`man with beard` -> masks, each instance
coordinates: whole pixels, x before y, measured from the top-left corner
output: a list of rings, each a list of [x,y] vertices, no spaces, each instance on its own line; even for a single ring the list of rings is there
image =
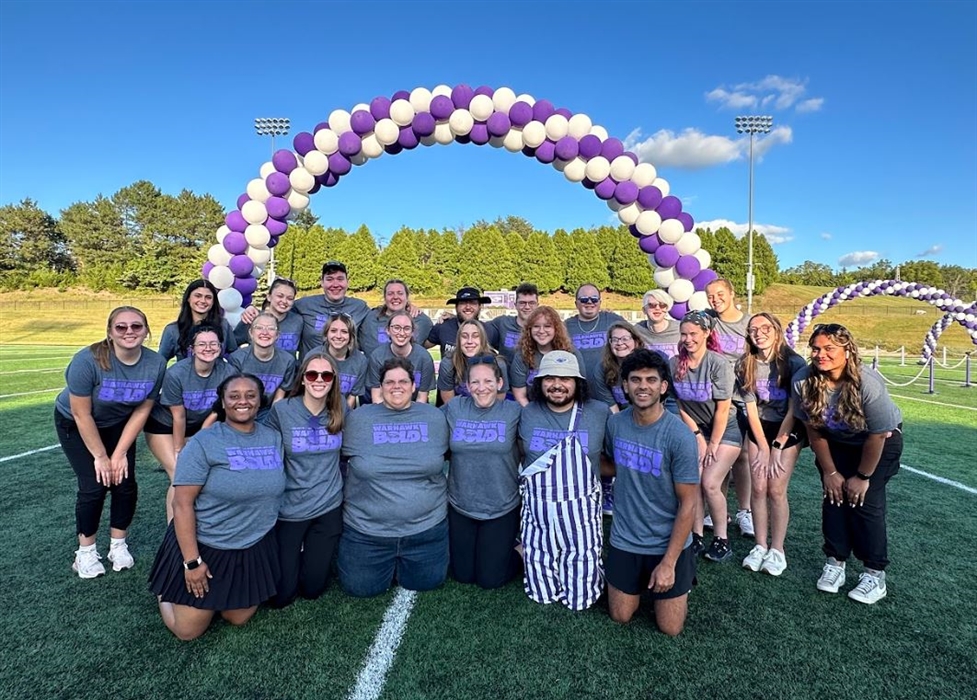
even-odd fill
[[[603,535],[602,531],[599,471],[599,460],[609,408],[603,403],[588,399],[587,385],[575,354],[554,349],[542,357],[534,385],[534,401],[524,407],[520,420],[519,435],[525,459],[520,478],[523,495],[521,535],[525,565],[524,586],[530,599],[543,604],[559,602],[572,610],[585,610],[598,599],[604,585],[600,561]]]
[[[335,313],[346,315],[352,319],[357,328],[361,325],[370,308],[363,300],[346,296],[349,285],[346,265],[337,261],[329,261],[323,264],[321,282],[323,295],[308,296],[298,299],[292,308],[304,318],[299,356],[303,357],[312,350],[323,344],[323,329],[329,316]]]
[[[446,301],[446,305],[455,305],[455,315],[445,315],[430,331],[424,344],[425,348],[439,347],[443,359],[455,349],[460,322],[479,318],[482,305],[491,303],[491,298],[482,295],[480,291],[473,287],[462,287],[454,297]],[[489,343],[494,347],[498,346],[494,331],[487,329]]]

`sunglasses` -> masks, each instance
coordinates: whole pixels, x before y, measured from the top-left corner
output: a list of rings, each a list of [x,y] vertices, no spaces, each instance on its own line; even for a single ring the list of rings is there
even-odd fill
[[[577,301],[582,304],[596,304],[600,302],[600,296],[586,296],[584,297],[578,297]]]
[[[495,356],[490,354],[485,354],[471,357],[467,359],[467,365],[472,366],[482,364],[493,365],[497,365],[497,361]]]
[[[667,305],[663,303],[655,302],[649,302],[646,306],[646,308],[653,309],[667,309]]]
[[[145,329],[145,324],[139,322],[135,322],[130,324],[122,323],[115,323],[113,327],[114,331],[118,333],[123,334],[131,330],[137,333]]]
[[[329,370],[322,371],[308,370],[304,373],[304,379],[309,382],[322,381],[327,383],[333,381],[335,377],[335,373]]]

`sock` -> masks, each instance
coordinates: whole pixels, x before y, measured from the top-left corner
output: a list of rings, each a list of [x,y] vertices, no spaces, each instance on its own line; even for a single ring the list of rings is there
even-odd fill
[[[96,544],[92,543],[94,544],[88,545],[79,545],[79,552],[94,552],[96,549]]]
[[[866,567],[865,572],[877,578],[881,578],[884,577],[884,571],[880,570],[876,570]]]
[[[118,538],[114,538],[113,536],[110,540],[110,547],[115,547],[126,544],[126,537]]]
[[[842,568],[845,568],[845,562],[839,561],[833,557],[828,557],[828,562],[830,565]]]

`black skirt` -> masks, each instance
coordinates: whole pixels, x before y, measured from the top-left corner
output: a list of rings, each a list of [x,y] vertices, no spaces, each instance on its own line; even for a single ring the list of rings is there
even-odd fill
[[[149,589],[163,601],[205,610],[223,611],[249,608],[263,603],[276,593],[276,582],[280,576],[277,546],[274,528],[250,548],[235,550],[220,550],[198,543],[198,549],[212,576],[209,580],[209,591],[201,598],[197,598],[187,590],[182,555],[172,521],[168,527],[158,551],[149,578]]]

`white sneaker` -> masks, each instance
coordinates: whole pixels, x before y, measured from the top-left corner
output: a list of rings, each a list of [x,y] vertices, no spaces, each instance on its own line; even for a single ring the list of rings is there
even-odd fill
[[[714,526],[711,514],[706,514],[703,520],[703,524],[705,529],[713,529]]]
[[[861,603],[870,604],[875,603],[888,595],[885,580],[885,572],[881,571],[876,575],[866,572],[860,574],[858,585],[848,593],[848,597]]]
[[[779,576],[784,572],[787,567],[785,555],[780,551],[770,547],[763,560],[760,570],[765,573],[775,576]]]
[[[742,535],[752,537],[755,535],[755,531],[751,511],[747,510],[741,510],[736,513],[735,519]]]
[[[743,568],[746,568],[754,572],[759,572],[761,565],[764,561],[768,551],[767,549],[758,544],[754,546],[742,563]]]
[[[837,593],[846,580],[845,567],[844,563],[837,565],[826,563],[816,585],[818,590],[829,593]]]
[[[109,561],[113,563],[113,571],[117,572],[134,567],[134,560],[128,548],[127,543],[123,542],[119,544],[111,546],[107,557]]]
[[[96,550],[84,551],[80,549],[76,551],[76,556],[71,568],[83,579],[91,579],[105,574],[105,569],[103,565],[100,561],[101,557]]]

